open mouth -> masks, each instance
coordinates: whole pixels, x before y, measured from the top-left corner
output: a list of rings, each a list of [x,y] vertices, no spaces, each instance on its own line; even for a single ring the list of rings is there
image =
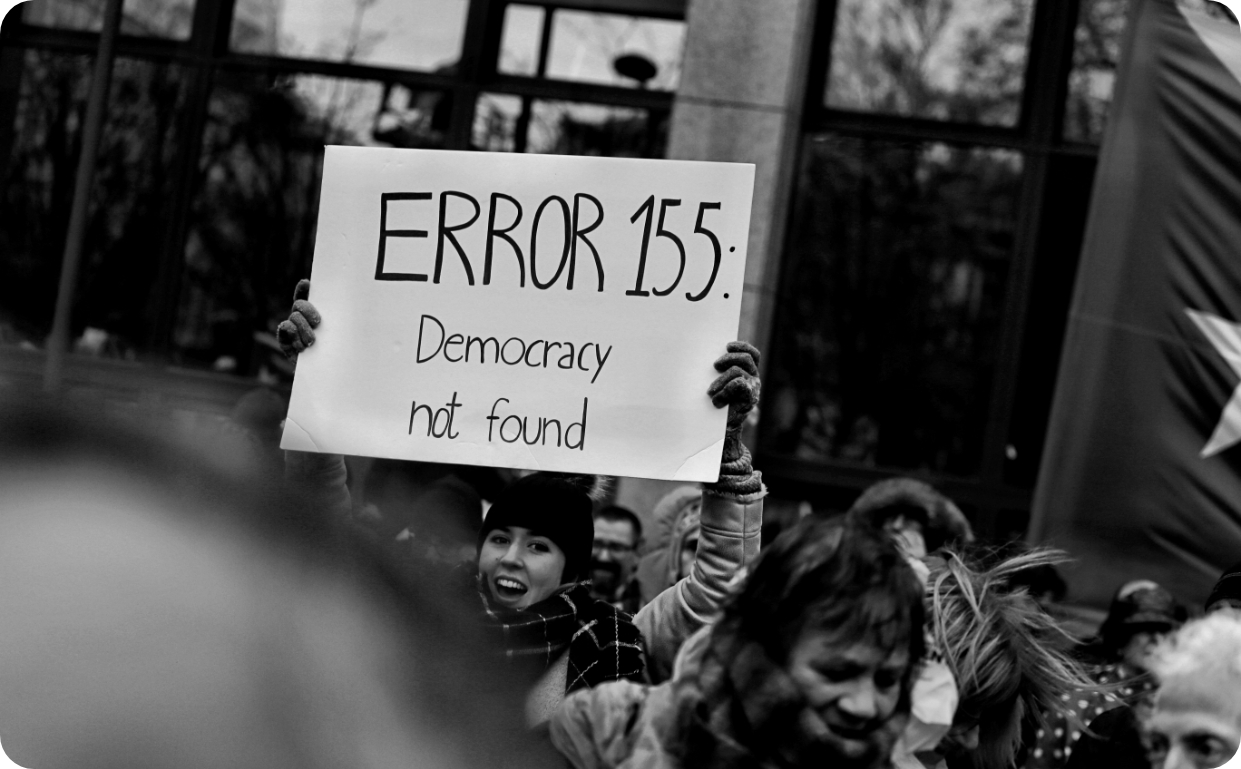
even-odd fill
[[[497,597],[503,599],[516,599],[527,593],[529,588],[524,584],[517,580],[507,577],[498,577],[493,580],[493,585]]]

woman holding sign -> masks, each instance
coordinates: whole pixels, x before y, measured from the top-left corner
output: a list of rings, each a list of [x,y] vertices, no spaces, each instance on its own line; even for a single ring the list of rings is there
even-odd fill
[[[590,598],[586,582],[594,537],[590,498],[567,477],[538,473],[520,480],[504,492],[489,511],[478,537],[478,558],[469,580],[479,596],[486,629],[497,637],[508,660],[530,666],[537,679],[527,700],[527,714],[532,724],[544,724],[567,693],[617,679],[642,679],[649,672],[656,681],[668,676],[680,643],[713,618],[733,579],[758,552],[764,487],[739,436],[746,417],[758,401],[757,349],[735,341],[714,365],[721,373],[706,392],[716,406],[730,409],[720,479],[704,489],[703,534],[692,574],[665,591],[633,617]],[[316,486],[346,515],[350,509],[343,462],[340,456],[289,452],[288,469],[306,486]],[[298,284],[292,315],[277,331],[283,348],[291,357],[311,346],[322,315],[308,301],[309,281]]]

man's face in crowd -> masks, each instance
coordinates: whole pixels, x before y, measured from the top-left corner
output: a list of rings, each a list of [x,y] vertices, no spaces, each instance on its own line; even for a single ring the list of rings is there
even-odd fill
[[[592,557],[592,580],[596,592],[603,594],[612,594],[632,576],[637,564],[637,536],[630,521],[595,518],[594,523],[594,535]]]
[[[1235,756],[1241,743],[1241,699],[1232,681],[1220,681],[1205,673],[1191,677],[1191,681],[1171,680],[1158,694],[1154,711],[1146,725],[1146,736],[1154,769],[1213,769],[1226,765],[1230,768],[1240,763],[1228,760]]]
[[[807,705],[802,718],[800,742],[815,741],[818,755],[831,759],[832,767],[872,767],[887,757],[904,721],[894,722],[910,662],[906,649],[883,650],[868,640],[846,641],[835,631],[812,629],[804,632],[790,653],[786,671],[800,691]]]

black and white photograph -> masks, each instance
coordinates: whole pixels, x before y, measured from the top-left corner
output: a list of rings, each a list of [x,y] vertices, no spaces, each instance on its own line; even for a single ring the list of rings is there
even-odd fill
[[[0,769],[1241,769],[1241,0],[0,0]]]

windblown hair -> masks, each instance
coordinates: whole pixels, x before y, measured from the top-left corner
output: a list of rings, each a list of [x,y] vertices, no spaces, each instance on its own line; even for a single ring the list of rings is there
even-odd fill
[[[726,605],[717,629],[760,644],[773,662],[783,665],[802,632],[808,628],[836,631],[849,641],[869,641],[885,651],[908,649],[911,673],[924,654],[924,610],[919,579],[889,538],[876,530],[841,518],[826,519],[810,515],[762,550],[742,588]]]
[[[1222,609],[1183,625],[1181,629],[1162,640],[1156,647],[1149,660],[1150,670],[1162,681],[1209,671],[1234,677],[1234,685],[1241,687],[1241,610]]]
[[[1011,765],[1020,742],[1021,722],[1026,713],[1041,721],[1045,714],[1061,709],[1063,694],[1097,688],[1066,652],[1074,641],[1023,589],[1010,587],[1010,579],[1021,571],[1064,562],[1067,558],[1059,551],[1036,549],[983,568],[968,565],[960,555],[950,552],[933,563],[926,594],[933,640],[955,677],[960,694],[958,714],[979,724],[979,748],[972,753],[973,765],[979,769],[1004,769]]]

